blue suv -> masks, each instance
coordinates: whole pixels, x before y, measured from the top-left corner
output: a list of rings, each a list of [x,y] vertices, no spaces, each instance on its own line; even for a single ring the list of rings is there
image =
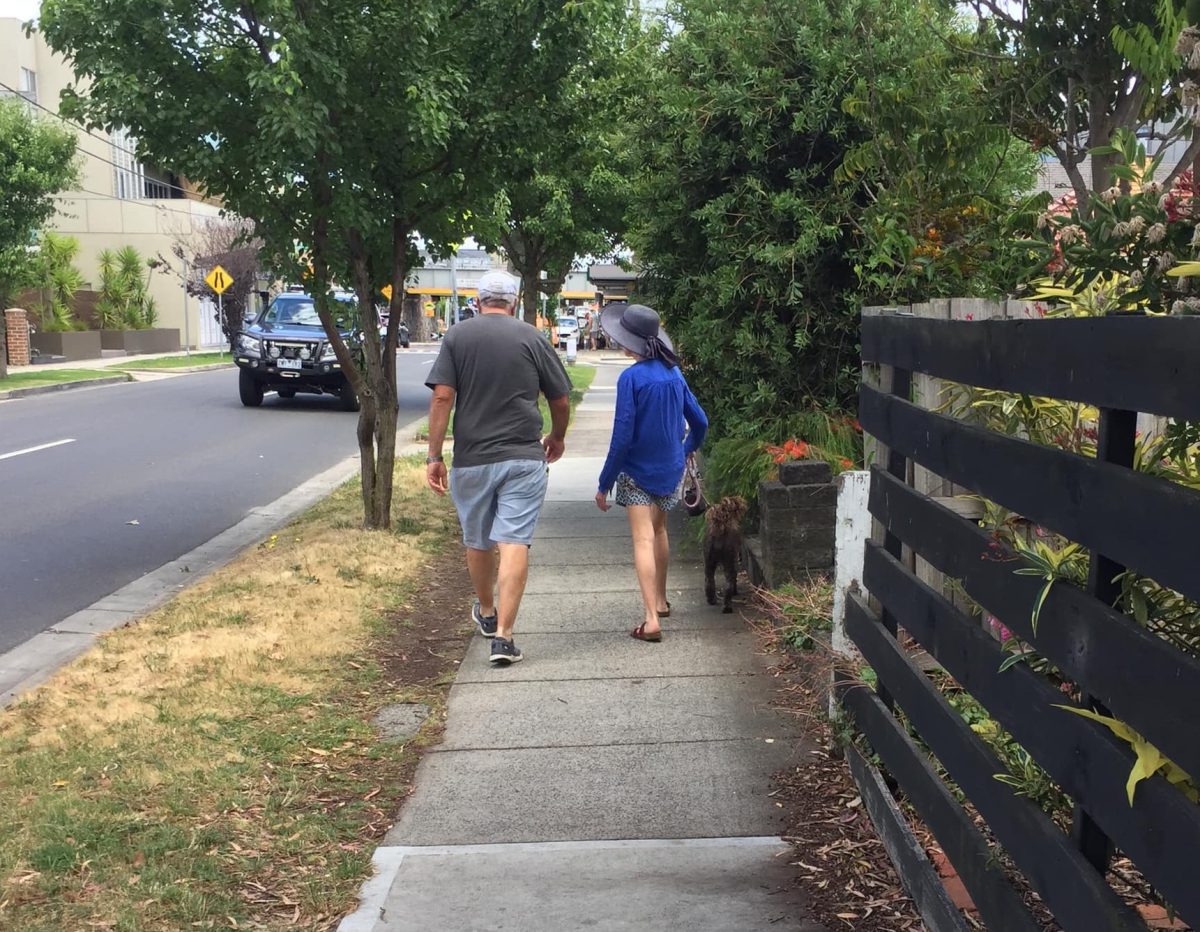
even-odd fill
[[[322,327],[313,299],[305,293],[288,292],[280,294],[239,332],[234,342],[234,358],[239,370],[239,392],[242,403],[250,407],[261,406],[265,391],[275,390],[281,398],[289,399],[300,393],[331,394],[340,397],[344,410],[359,410],[359,401],[339,363]],[[352,295],[337,294],[338,330],[355,355],[363,351],[357,303]]]

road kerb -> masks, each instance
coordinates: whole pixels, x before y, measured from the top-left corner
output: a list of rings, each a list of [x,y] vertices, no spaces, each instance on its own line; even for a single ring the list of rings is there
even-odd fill
[[[123,375],[63,382],[42,386],[34,386],[26,388],[18,388],[0,391],[0,400],[11,400],[34,395],[57,392],[86,387],[119,384],[127,383],[134,380],[127,374]]]

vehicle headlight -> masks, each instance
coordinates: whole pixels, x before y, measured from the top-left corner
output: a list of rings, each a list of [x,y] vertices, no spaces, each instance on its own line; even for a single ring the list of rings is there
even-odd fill
[[[272,345],[269,351],[270,356],[276,359],[280,357],[281,353],[280,348],[276,345]]]
[[[320,358],[321,362],[330,361],[336,359],[336,353],[332,343],[326,343],[322,351]]]
[[[237,336],[237,351],[250,355],[261,355],[261,340],[243,333]]]

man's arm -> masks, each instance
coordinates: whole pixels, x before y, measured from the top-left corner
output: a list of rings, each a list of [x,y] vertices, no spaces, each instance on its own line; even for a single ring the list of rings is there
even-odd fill
[[[427,482],[432,491],[443,496],[448,491],[448,474],[443,458],[443,446],[456,394],[456,390],[448,385],[434,385],[428,420],[429,428],[427,467]]]
[[[551,416],[551,432],[543,439],[543,446],[546,453],[547,462],[551,463],[555,462],[562,457],[565,447],[565,434],[569,425],[570,409],[570,400],[568,394],[556,399],[547,399],[549,409]]]

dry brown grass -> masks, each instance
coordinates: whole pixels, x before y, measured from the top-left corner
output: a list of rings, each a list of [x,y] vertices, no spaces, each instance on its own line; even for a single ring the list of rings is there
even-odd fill
[[[405,788],[398,776],[411,762],[412,746],[378,744],[368,717],[396,694],[384,689],[371,647],[418,584],[455,525],[450,505],[424,490],[424,466],[407,459],[397,467],[394,531],[366,532],[357,528],[361,507],[356,484],[348,485],[291,525],[135,624],[103,636],[96,647],[0,716],[0,809],[11,816],[0,822],[0,928],[32,930],[174,930],[187,927],[322,928],[350,903],[370,860],[363,825],[376,829],[393,811]]]
[[[290,691],[314,691],[340,681],[345,659],[362,648],[370,633],[365,620],[381,616],[429,559],[420,537],[400,536],[388,531],[362,531],[319,520],[279,533],[137,623],[102,636],[98,648],[59,672],[33,698],[0,721],[0,736],[21,731],[30,742],[45,746],[61,745],[65,735],[88,736],[140,719],[149,727],[148,717],[165,694],[194,708],[218,715],[228,712],[240,685],[271,686]],[[399,486],[424,483],[424,469],[410,466],[396,475]],[[353,498],[343,490],[338,498]]]

